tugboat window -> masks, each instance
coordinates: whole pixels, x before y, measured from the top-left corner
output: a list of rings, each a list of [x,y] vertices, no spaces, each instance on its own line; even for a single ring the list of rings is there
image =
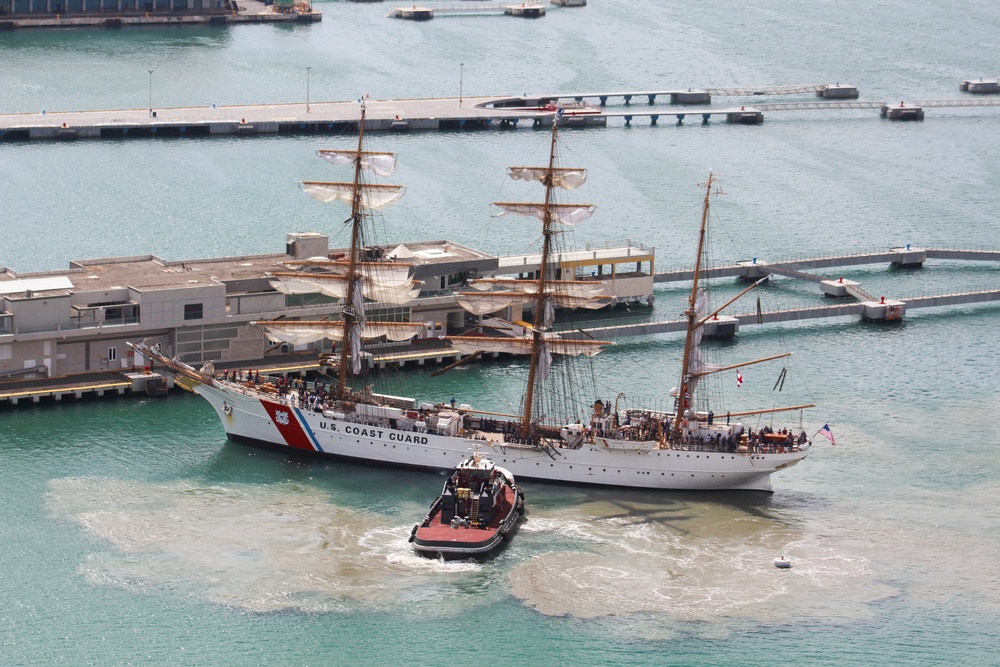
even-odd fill
[[[194,320],[203,318],[203,304],[198,303],[196,304],[185,304],[184,309],[184,320]]]

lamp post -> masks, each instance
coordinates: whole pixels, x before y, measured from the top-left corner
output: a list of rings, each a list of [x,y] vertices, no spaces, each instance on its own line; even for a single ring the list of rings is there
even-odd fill
[[[311,71],[311,67],[307,67],[307,85],[306,104],[306,108],[308,114],[310,111],[310,85]]]
[[[152,79],[153,69],[148,70],[149,76],[149,117],[153,117],[152,98]]]
[[[464,67],[464,63],[460,63],[460,108],[462,107],[463,99],[463,89]]]

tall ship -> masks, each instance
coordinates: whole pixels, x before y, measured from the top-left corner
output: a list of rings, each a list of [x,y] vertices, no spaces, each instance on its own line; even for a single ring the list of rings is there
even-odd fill
[[[330,338],[335,351],[327,355],[331,384],[313,392],[285,380],[215,374],[210,364],[197,370],[142,343],[132,344],[136,351],[175,370],[214,408],[229,439],[307,454],[394,466],[442,470],[475,448],[519,478],[596,485],[675,490],[771,490],[771,475],[804,460],[812,443],[805,433],[767,427],[753,432],[739,418],[808,408],[811,404],[739,412],[727,411],[698,386],[710,374],[767,360],[720,366],[705,362],[699,347],[706,326],[722,309],[709,312],[707,294],[700,280],[713,179],[707,183],[692,288],[686,313],[688,324],[678,382],[661,409],[623,408],[595,396],[604,393],[573,360],[598,354],[611,342],[570,338],[554,330],[555,308],[601,308],[611,301],[602,283],[562,275],[554,261],[561,232],[590,218],[595,206],[555,202],[556,191],[576,189],[586,181],[585,169],[556,166],[557,122],[552,123],[547,165],[509,167],[510,178],[544,186],[542,202],[496,202],[501,213],[533,217],[541,226],[541,268],[520,279],[484,278],[470,281],[470,290],[457,295],[461,306],[479,318],[480,327],[446,339],[471,360],[489,352],[525,358],[522,396],[518,409],[422,402],[382,389],[362,362],[366,344],[381,341],[405,341],[420,334],[424,322],[372,321],[365,313],[413,299],[421,287],[412,280],[412,265],[372,249],[372,215],[402,197],[403,187],[369,181],[395,173],[395,154],[365,150],[364,111],[362,107],[357,149],[318,151],[327,162],[351,168],[353,180],[342,182],[303,181],[299,187],[321,202],[338,202],[349,207],[350,249],[344,256],[295,262],[272,276],[274,288],[289,294],[318,292],[343,300],[340,320],[276,320],[254,322],[273,343],[299,345]],[[529,309],[530,319],[511,322],[485,314],[511,311],[512,306]]]

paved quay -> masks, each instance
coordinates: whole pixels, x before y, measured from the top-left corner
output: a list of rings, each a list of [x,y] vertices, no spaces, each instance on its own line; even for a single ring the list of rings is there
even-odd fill
[[[762,112],[749,106],[718,107],[652,106],[654,99],[675,99],[680,91],[648,91],[635,92],[550,94],[514,96],[489,96],[385,100],[365,99],[367,131],[447,130],[496,128],[509,129],[519,125],[548,126],[556,119],[559,124],[571,126],[606,126],[609,118],[621,119],[627,124],[642,117],[655,126],[661,116],[681,123],[687,115],[706,123],[713,118],[733,123],[756,124],[763,120]],[[0,140],[19,141],[43,139],[70,140],[85,138],[100,138],[278,134],[337,133],[355,130],[360,117],[360,99],[334,102],[313,102],[307,99],[297,103],[180,107],[79,111],[40,110],[22,113],[0,114]],[[609,110],[603,107],[609,97],[621,97],[626,103],[625,110]],[[629,109],[627,105],[632,96],[649,98],[651,104],[642,109]],[[584,104],[584,98],[600,98],[602,106]]]
[[[306,3],[291,5],[287,2],[283,11],[275,4],[266,4],[258,0],[227,1],[223,10],[158,10],[148,11],[115,9],[119,5],[117,0],[113,0],[101,10],[79,13],[38,13],[29,13],[0,15],[0,31],[30,28],[48,28],[53,29],[102,27],[112,29],[132,27],[165,26],[207,24],[215,26],[269,23],[309,23],[322,21],[323,13],[314,10]],[[44,0],[41,5],[44,11]]]

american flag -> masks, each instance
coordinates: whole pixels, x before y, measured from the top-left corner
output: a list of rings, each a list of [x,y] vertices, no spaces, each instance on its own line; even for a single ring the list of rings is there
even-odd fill
[[[739,370],[737,370],[736,379],[737,386],[738,388],[742,386],[743,382],[743,378]]]
[[[819,430],[817,434],[821,435],[829,440],[831,444],[835,446],[836,442],[831,430],[828,424],[824,424],[824,426]]]

